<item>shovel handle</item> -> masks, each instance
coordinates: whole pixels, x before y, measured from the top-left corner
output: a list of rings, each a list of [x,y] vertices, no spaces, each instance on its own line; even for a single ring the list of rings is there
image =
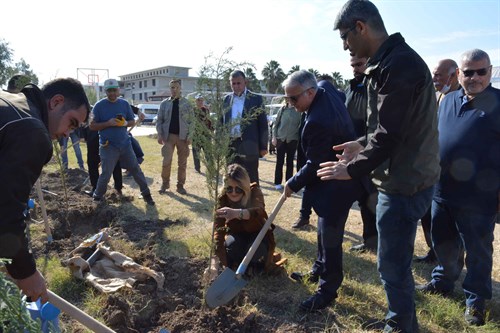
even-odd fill
[[[116,332],[79,309],[56,294],[49,290],[48,289],[48,294],[49,302],[71,317],[79,322],[91,330],[95,332],[104,333],[116,333]]]
[[[255,239],[250,248],[248,252],[238,267],[236,273],[237,278],[244,274],[257,249],[268,230],[271,224],[274,220],[281,207],[286,199],[284,192],[275,206],[272,211],[264,225]]]
[[[52,236],[48,220],[47,212],[45,202],[43,196],[40,180],[41,179],[38,179],[35,184],[38,198],[41,206],[42,214],[44,222],[45,231],[47,235],[48,244],[49,243],[51,243],[53,239],[52,240]]]

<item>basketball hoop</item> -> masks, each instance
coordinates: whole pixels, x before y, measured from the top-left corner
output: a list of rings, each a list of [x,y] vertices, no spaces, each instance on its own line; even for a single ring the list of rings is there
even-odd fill
[[[87,77],[88,80],[88,84],[94,86],[92,85],[96,85],[95,84],[100,82],[99,79],[99,75],[97,74],[89,74]]]

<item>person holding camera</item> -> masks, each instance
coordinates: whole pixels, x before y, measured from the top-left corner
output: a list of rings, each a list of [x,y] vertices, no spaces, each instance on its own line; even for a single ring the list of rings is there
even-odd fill
[[[118,81],[114,79],[109,79],[104,82],[104,87],[107,97],[102,99],[96,103],[93,109],[93,118],[90,124],[90,130],[99,131],[99,153],[101,160],[101,165],[102,171],[97,183],[93,196],[94,202],[101,202],[106,192],[108,183],[115,167],[118,160],[122,168],[126,168],[131,174],[138,185],[139,185],[142,197],[148,205],[155,205],[144,175],[140,167],[132,147],[130,137],[127,132],[127,127],[135,125],[134,115],[129,104],[126,100],[119,98],[120,94]]]

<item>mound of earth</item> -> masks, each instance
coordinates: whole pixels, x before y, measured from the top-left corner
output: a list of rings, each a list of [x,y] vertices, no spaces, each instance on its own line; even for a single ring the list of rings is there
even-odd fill
[[[37,257],[48,255],[63,260],[69,258],[71,253],[82,241],[105,227],[110,227],[111,239],[146,244],[131,257],[137,263],[163,273],[165,277],[164,290],[157,290],[156,282],[151,278],[143,282],[137,282],[132,289],[123,290],[108,295],[106,307],[102,309],[100,315],[108,326],[117,332],[159,332],[165,329],[169,332],[231,332],[235,333],[254,332],[297,332],[296,325],[283,323],[279,325],[275,321],[261,314],[248,312],[244,306],[248,301],[248,296],[244,289],[230,304],[210,310],[204,303],[204,288],[201,284],[203,272],[208,262],[199,259],[174,257],[158,258],[151,249],[160,236],[165,243],[163,230],[176,222],[171,220],[140,221],[131,216],[124,216],[118,205],[96,205],[88,195],[81,191],[82,185],[87,177],[87,172],[76,169],[69,169],[65,179],[65,187],[59,173],[42,174],[42,185],[48,217],[53,227],[53,241],[48,244],[44,234],[37,239],[32,240],[33,251]],[[60,319],[70,332],[80,332],[84,331],[74,320],[63,314]],[[108,204],[134,199],[115,195],[110,189],[106,197]],[[39,207],[34,220],[42,220]],[[78,305],[80,299],[69,300]],[[120,223],[115,223],[119,217]]]

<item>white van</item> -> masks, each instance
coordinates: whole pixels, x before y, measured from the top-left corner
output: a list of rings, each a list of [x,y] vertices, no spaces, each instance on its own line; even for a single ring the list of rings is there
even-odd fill
[[[137,106],[141,112],[146,116],[142,122],[143,123],[152,123],[154,118],[156,117],[159,109],[160,104],[138,104]]]

